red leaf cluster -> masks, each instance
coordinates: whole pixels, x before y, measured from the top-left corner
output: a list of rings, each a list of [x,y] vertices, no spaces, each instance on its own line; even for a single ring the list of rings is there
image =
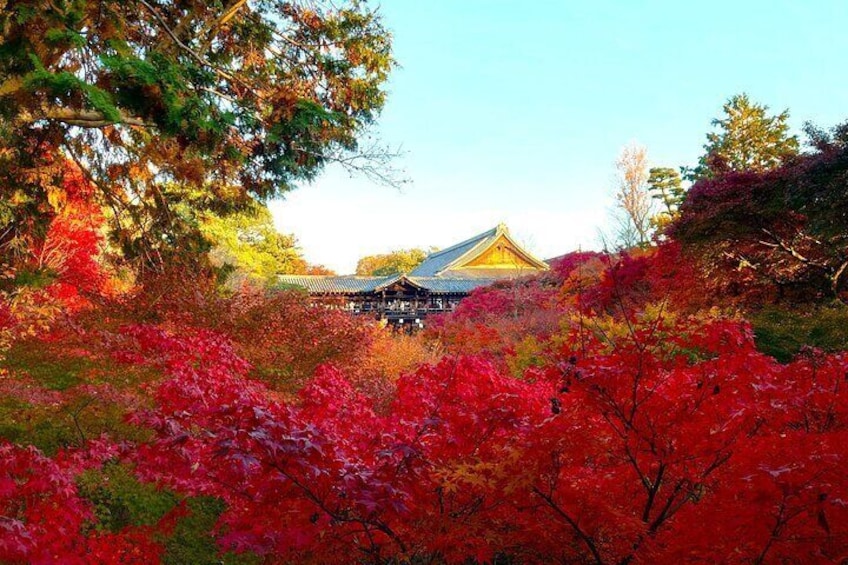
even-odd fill
[[[620,258],[589,253],[567,258],[553,272],[478,291],[433,332],[447,344],[449,356],[399,377],[385,397],[371,399],[357,388],[372,329],[339,313],[313,309],[299,295],[246,292],[221,297],[200,282],[172,295],[138,295],[138,311],[112,312],[92,328],[90,319],[80,326],[94,359],[156,374],[132,399],[116,385],[84,382],[63,393],[51,393],[21,378],[0,392],[27,391],[33,405],[79,394],[100,397],[131,412],[130,423],[149,432],[130,442],[102,438],[49,458],[28,447],[0,446],[0,560],[12,562],[154,562],[164,555],[162,540],[183,517],[179,509],[152,526],[98,533],[90,501],[79,496],[75,476],[114,460],[130,466],[142,482],[154,483],[180,497],[211,496],[225,503],[212,533],[222,551],[251,552],[270,562],[327,563],[449,562],[625,563],[728,562],[732,563],[839,562],[848,558],[848,380],[848,356],[807,350],[786,366],[757,351],[748,324],[709,310],[697,273],[678,246],[672,244]],[[294,393],[267,372],[276,368],[303,385]],[[143,310],[149,322],[123,324]]]
[[[459,356],[401,378],[394,401],[385,413],[376,414],[337,369],[323,368],[290,404],[259,383],[245,379],[245,368],[218,336],[156,336],[158,349],[177,352],[166,361],[172,376],[158,391],[156,409],[138,418],[157,431],[157,439],[131,455],[142,476],[183,492],[219,496],[229,503],[218,527],[222,546],[311,563],[344,560],[355,547],[365,561],[438,555],[448,561],[489,560],[500,553],[533,562],[584,560],[606,563],[627,561],[730,560],[836,560],[845,557],[848,489],[843,474],[848,413],[845,382],[848,358],[811,353],[786,366],[756,352],[747,326],[722,320],[687,328],[688,320],[669,330],[646,324],[613,348],[599,339],[562,348],[550,365],[534,370],[531,381],[513,380],[482,359]]]

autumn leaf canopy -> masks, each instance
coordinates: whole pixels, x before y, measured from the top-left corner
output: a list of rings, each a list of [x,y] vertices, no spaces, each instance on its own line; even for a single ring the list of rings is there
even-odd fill
[[[105,204],[113,209],[115,227],[125,248],[154,246],[158,237],[175,232],[174,202],[219,209],[284,193],[298,181],[310,179],[330,161],[367,169],[368,151],[357,143],[382,107],[385,94],[382,86],[392,65],[390,39],[376,12],[362,3],[286,2],[271,0],[220,2],[141,0],[118,2],[59,0],[31,2],[2,0],[0,10],[0,186],[21,188],[28,196],[29,213],[41,206],[61,171],[51,167],[58,151],[75,161],[98,187]],[[12,215],[24,217],[23,208]]]

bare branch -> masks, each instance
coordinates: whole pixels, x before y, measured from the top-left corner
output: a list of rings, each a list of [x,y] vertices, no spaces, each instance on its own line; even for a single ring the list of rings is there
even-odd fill
[[[8,95],[14,93],[23,88],[23,79],[19,76],[12,76],[4,81],[0,86],[0,97]]]
[[[651,219],[653,207],[653,201],[647,188],[648,170],[647,150],[643,146],[632,144],[623,148],[615,164],[618,174],[618,184],[615,196],[618,206],[624,214],[622,230],[622,236],[629,239],[627,232],[632,229],[638,239],[638,245],[646,245],[650,239]]]
[[[405,171],[391,166],[392,162],[404,153],[399,149],[395,150],[375,142],[361,150],[349,151],[341,149],[327,152],[317,152],[298,148],[296,151],[339,165],[352,175],[361,175],[372,181],[395,188],[399,188],[411,181],[405,175]]]
[[[42,120],[51,120],[66,123],[70,125],[87,128],[99,128],[111,125],[120,124],[142,127],[152,127],[151,123],[146,122],[139,118],[120,112],[120,120],[116,122],[108,118],[101,112],[94,110],[81,110],[69,108],[45,107],[36,115],[29,112],[22,112],[15,121],[19,123],[30,123]]]
[[[762,231],[771,237],[775,243],[770,245],[768,242],[760,241],[762,244],[773,247],[778,247],[803,263],[819,268],[830,270],[830,265],[809,259],[796,250],[792,245],[788,244],[781,238],[769,230],[764,228]]]

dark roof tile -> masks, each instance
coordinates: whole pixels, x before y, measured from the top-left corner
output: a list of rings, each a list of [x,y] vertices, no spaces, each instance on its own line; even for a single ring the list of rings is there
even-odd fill
[[[281,275],[278,280],[282,285],[300,287],[313,294],[349,294],[374,292],[375,290],[400,278],[399,275],[395,275],[379,277],[357,276],[291,275]]]
[[[404,277],[396,275],[385,277],[339,276],[287,275],[282,275],[279,279],[282,286],[291,286],[303,288],[312,294],[332,294],[343,295],[375,292],[399,280],[405,279],[413,284],[429,291],[433,294],[465,294],[479,287],[491,284],[499,279],[493,278],[472,278],[412,277]]]

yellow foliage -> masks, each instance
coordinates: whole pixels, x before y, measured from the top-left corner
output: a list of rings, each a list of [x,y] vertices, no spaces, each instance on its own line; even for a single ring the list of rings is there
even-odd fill
[[[67,193],[63,188],[52,186],[48,186],[47,191],[47,200],[52,209],[57,212],[61,211],[65,206],[67,199]]]
[[[540,341],[535,335],[528,335],[515,345],[513,354],[506,357],[506,362],[512,375],[517,378],[521,378],[527,369],[534,366],[541,366],[544,362],[542,354],[547,348],[547,344]]]
[[[403,374],[414,370],[423,364],[433,364],[439,361],[443,353],[440,347],[427,341],[419,334],[409,335],[378,328],[373,342],[363,367],[365,374],[374,379],[393,382]]]
[[[9,319],[0,325],[0,359],[16,340],[27,337],[33,337],[46,334],[51,328],[54,322],[61,313],[61,307],[57,301],[50,296],[44,288],[24,286],[17,286],[10,290],[0,290],[0,311],[5,310]],[[14,282],[18,272],[8,265],[0,264],[0,281]]]
[[[507,493],[512,493],[522,488],[526,488],[533,479],[528,479],[528,475],[516,471],[523,463],[523,450],[515,447],[505,449],[496,462],[486,462],[475,458],[472,462],[462,463],[439,469],[436,473],[445,494],[452,494],[471,488],[479,488],[484,490],[500,488]]]

